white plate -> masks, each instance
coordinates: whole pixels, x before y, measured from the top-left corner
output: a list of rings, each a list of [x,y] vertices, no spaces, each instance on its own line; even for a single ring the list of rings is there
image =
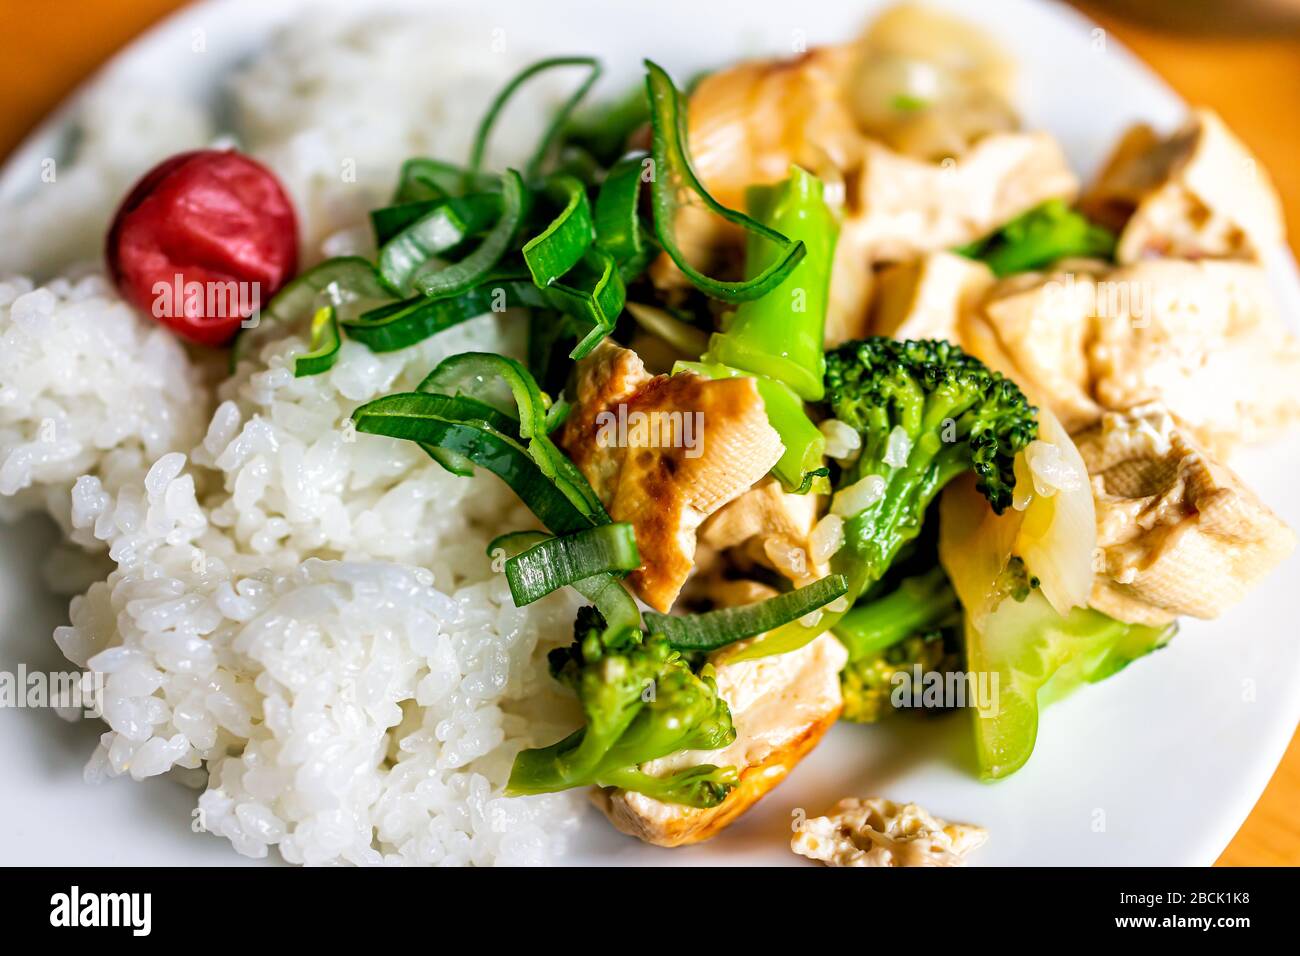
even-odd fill
[[[843,795],[881,795],[918,802],[941,816],[988,826],[992,840],[975,858],[979,864],[1210,864],[1224,847],[1261,793],[1300,717],[1300,651],[1293,603],[1297,564],[1292,558],[1219,623],[1188,622],[1170,648],[1046,711],[1033,760],[1010,780],[989,785],[974,779],[968,729],[962,716],[931,723],[901,719],[879,727],[838,726],[784,784],[724,835],[703,846],[666,852],[617,835],[593,811],[575,846],[580,861],[609,864],[795,863],[786,847],[793,810],[818,814]],[[224,842],[189,832],[193,794],[172,782],[83,784],[80,773],[99,726],[64,724],[49,711],[1,710],[0,715],[0,862],[12,864],[204,864],[241,862]],[[643,56],[654,56],[680,77],[745,54],[790,52],[796,43],[833,41],[852,35],[880,2],[790,3],[786,0],[656,0],[654,4],[502,1],[474,5],[535,51],[600,53],[613,74],[607,90],[635,77]],[[992,28],[1023,64],[1022,108],[1028,124],[1053,131],[1081,172],[1091,173],[1126,124],[1140,117],[1170,127],[1184,111],[1178,99],[1112,40],[1067,7],[1028,0],[951,5]],[[198,94],[212,93],[221,74],[302,9],[300,0],[215,0],[185,10],[130,46],[113,65]],[[44,594],[32,560],[53,537],[47,525],[33,519],[0,534],[0,612],[5,623],[0,670],[62,668],[49,634],[65,617],[64,605]],[[1300,499],[1290,489],[1300,468],[1300,441],[1244,455],[1238,468],[1293,526],[1300,526]],[[24,190],[67,126],[65,107],[10,159],[0,176],[0,194]],[[1300,282],[1288,255],[1279,254],[1276,281],[1292,315],[1300,311]],[[205,30],[207,53],[197,57],[189,47],[195,29]]]

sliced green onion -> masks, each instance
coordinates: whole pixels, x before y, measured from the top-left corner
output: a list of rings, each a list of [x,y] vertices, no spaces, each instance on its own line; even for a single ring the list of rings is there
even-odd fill
[[[456,406],[461,420],[467,422],[475,421],[479,424],[513,440],[518,444],[517,421],[492,407],[469,398],[460,398]],[[459,477],[468,477],[474,474],[474,464],[472,460],[447,448],[422,443],[423,450],[436,462],[450,473]],[[417,391],[438,393],[438,388],[426,388],[422,382]]]
[[[314,316],[311,325],[310,351],[296,357],[294,371],[295,377],[313,376],[328,371],[337,361],[341,346],[341,337],[336,312],[333,306],[327,305],[319,309]]]
[[[649,611],[644,614],[647,631],[664,635],[675,649],[685,651],[711,652],[746,638],[767,632],[818,610],[846,594],[848,590],[848,579],[842,575],[831,575],[804,587],[746,606],[720,609],[699,614],[675,616]]]
[[[440,198],[394,204],[371,211],[369,215],[377,247],[381,247],[404,229],[446,202],[446,198]]]
[[[612,332],[625,302],[626,290],[614,258],[600,247],[590,248],[581,262],[564,277],[564,282],[553,281],[546,290],[547,299],[552,306],[591,328],[569,354],[569,358],[577,360],[585,357],[606,337]]]
[[[595,513],[578,505],[557,487],[555,481],[545,475],[519,439],[493,427],[486,419],[483,404],[471,399],[424,393],[400,393],[375,400],[357,409],[352,417],[358,431],[414,441],[426,449],[437,447],[499,476],[543,524],[556,533],[567,533],[609,522],[603,508]]]
[[[543,387],[561,387],[568,376],[570,364],[563,356],[558,347],[561,340],[576,334],[575,323],[564,313],[548,309],[531,309],[528,318],[528,369]]]
[[[552,434],[563,425],[572,411],[574,405],[560,395],[547,410],[545,421],[545,429],[548,434]]]
[[[451,163],[427,158],[412,158],[403,163],[393,201],[394,205],[433,200],[443,200],[470,192],[487,191],[499,187],[499,182],[494,175],[475,172]]]
[[[381,307],[343,324],[349,338],[359,341],[375,352],[389,352],[408,347],[460,323],[488,313],[515,307],[538,307],[546,304],[542,295],[525,275],[489,275],[477,285],[458,294],[433,298],[418,296]]]
[[[272,328],[278,323],[295,322],[314,315],[322,304],[331,304],[340,312],[392,300],[395,296],[370,261],[360,257],[339,257],[327,260],[308,270],[284,287],[261,312],[258,324],[242,330],[234,343],[231,359],[232,367],[248,353],[263,327]]]
[[[647,59],[647,88],[651,109],[653,140],[654,179],[652,185],[655,233],[660,244],[692,284],[709,296],[733,303],[757,299],[780,285],[805,255],[806,249],[802,241],[794,241],[740,212],[723,206],[708,193],[693,168],[687,146],[686,107],[666,71]],[[776,255],[758,274],[742,282],[728,282],[705,276],[691,265],[675,241],[675,224],[682,197],[687,192],[694,193],[704,206],[724,219],[772,242],[779,248]]]
[[[609,519],[599,499],[581,472],[550,438],[547,431],[547,402],[531,374],[518,361],[492,353],[463,353],[446,358],[427,378],[423,387],[430,389],[437,387],[449,389],[442,394],[462,395],[475,399],[499,410],[510,409],[517,415],[519,435],[538,467],[574,505],[590,517],[593,524],[608,523]]]
[[[561,210],[542,232],[523,245],[522,254],[534,282],[539,287],[544,288],[557,280],[577,264],[595,239],[595,229],[585,187],[580,181],[570,176],[556,176],[547,181],[546,194],[563,204]]]
[[[530,180],[536,177],[540,167],[546,158],[557,135],[568,120],[571,114],[600,76],[602,67],[595,58],[567,56],[546,59],[531,65],[512,78],[494,99],[477,129],[469,163],[471,171],[476,172],[482,168],[488,140],[499,115],[514,93],[529,80],[541,73],[556,68],[574,66],[586,66],[590,72],[576,90],[561,106],[553,118],[535,152],[525,168],[525,173]]]
[[[641,625],[641,612],[635,600],[619,577],[613,574],[601,574],[574,582],[572,586],[600,611],[611,631],[622,631],[628,629],[639,629]]]
[[[643,152],[623,157],[610,169],[597,194],[594,217],[597,240],[603,248],[611,254],[620,265],[643,257],[645,245],[639,212],[640,191],[648,158]]]
[[[636,602],[617,575],[610,573],[600,573],[574,582],[570,585],[595,606],[606,620],[607,627],[612,631],[641,628],[641,614]],[[499,537],[488,545],[488,555],[495,558],[499,548],[510,558],[552,537],[548,534],[530,531],[509,533]]]
[[[544,540],[506,561],[505,570],[516,607],[523,607],[560,588],[599,574],[630,571],[640,566],[641,561],[632,526],[626,523],[611,523]]]
[[[410,284],[413,276],[434,258],[447,253],[496,222],[502,214],[502,196],[498,193],[475,193],[467,196],[447,199],[428,204],[409,204],[396,209],[430,206],[426,212],[383,244],[379,253],[378,268],[385,281],[394,288],[407,295],[412,291]]]
[[[468,397],[486,406],[512,423],[512,432],[517,434],[519,430],[519,405],[510,382],[498,374],[499,366],[492,360],[499,357],[488,353],[461,353],[444,360],[429,373],[418,387],[418,391],[457,397]]]
[[[413,286],[426,296],[443,297],[463,292],[478,284],[495,268],[508,250],[531,204],[531,194],[516,171],[508,169],[502,179],[501,212],[497,222],[485,236],[477,248],[458,262],[435,270],[426,268],[416,273],[413,279]]]

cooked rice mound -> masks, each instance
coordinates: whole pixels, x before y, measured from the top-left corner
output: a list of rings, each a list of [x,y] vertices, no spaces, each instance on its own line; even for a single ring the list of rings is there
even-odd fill
[[[57,279],[38,289],[27,279],[0,281],[0,516],[9,521],[33,509],[48,511],[71,540],[94,551],[103,545],[87,532],[73,528],[70,511],[72,485],[83,475],[93,475],[100,485],[114,492],[138,484],[155,460],[170,451],[191,447],[203,434],[210,400],[178,339],[161,326],[142,317],[122,301],[102,276],[90,275],[79,280]]]
[[[537,864],[556,858],[584,809],[580,793],[508,799],[501,793],[518,750],[551,742],[579,725],[577,708],[546,673],[545,651],[569,640],[578,599],[565,591],[518,610],[485,551],[497,533],[538,526],[508,488],[492,475],[453,478],[412,444],[356,433],[348,420],[358,404],[415,386],[442,357],[468,349],[521,354],[524,324],[511,314],[484,316],[399,353],[377,354],[346,340],[336,367],[318,377],[294,378],[293,356],[307,350],[301,329],[264,337],[230,376],[123,303],[101,275],[76,280],[0,281],[0,518],[43,509],[84,549],[108,553],[113,570],[76,599],[55,641],[72,662],[105,674],[104,734],[84,773],[89,781],[175,775],[200,787],[195,822],[246,855],[313,864]],[[456,158],[467,149],[469,131],[513,64],[425,26],[365,17],[356,27],[311,26],[309,38],[289,32],[231,81],[237,141],[277,171],[301,208],[305,262],[364,245],[364,210],[389,189],[399,162],[416,151]],[[95,253],[58,224],[65,197],[81,210],[76,232],[101,237],[111,211],[92,188],[101,171],[114,198],[163,154],[210,143],[209,120],[181,104],[164,111],[176,120],[168,131],[137,124],[138,146],[128,151],[117,127],[103,127],[105,170],[91,152],[41,192],[0,210],[45,231],[38,256],[0,252],[0,271],[22,267],[42,276]],[[527,147],[546,112],[538,107],[516,121],[509,144]],[[339,108],[341,91],[371,90],[385,109]]]
[[[292,376],[292,357],[307,347],[296,334],[270,343],[223,385],[207,434],[191,453],[163,455],[140,482],[112,494],[96,476],[83,477],[72,491],[73,526],[107,543],[118,569],[71,604],[72,625],[56,632],[57,644],[73,662],[106,674],[104,718],[110,727],[85,772],[91,781],[124,774],[140,780],[176,768],[209,769],[198,822],[248,855],[263,856],[272,844],[292,863],[538,863],[554,857],[578,811],[576,795],[512,799],[500,795],[516,751],[552,740],[576,726],[572,705],[555,691],[545,669],[544,651],[568,638],[577,601],[563,592],[522,610],[514,607],[503,575],[492,573],[486,545],[501,529],[536,526],[506,486],[488,474],[462,480],[443,471],[413,445],[354,432],[347,421],[356,404],[415,384],[442,356],[473,347],[514,352],[511,317],[487,316],[405,351],[381,356],[348,342],[334,370],[309,379]]]

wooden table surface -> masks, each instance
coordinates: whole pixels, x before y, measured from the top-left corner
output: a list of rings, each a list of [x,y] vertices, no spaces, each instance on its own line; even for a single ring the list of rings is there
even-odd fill
[[[1284,199],[1293,248],[1300,257],[1300,164],[1295,160],[1300,141],[1295,118],[1300,115],[1300,37],[1232,37],[1177,34],[1119,19],[1105,5],[1085,1],[1077,4],[1157,70],[1189,102],[1212,106],[1257,153],[1274,178]],[[0,0],[0,21],[4,26],[3,54],[0,58],[0,158],[6,155],[36,123],[111,54],[170,11],[182,5],[181,0],[66,0],[39,4],[26,0]],[[1300,739],[1298,733],[1259,803],[1219,860],[1219,865],[1300,865]]]

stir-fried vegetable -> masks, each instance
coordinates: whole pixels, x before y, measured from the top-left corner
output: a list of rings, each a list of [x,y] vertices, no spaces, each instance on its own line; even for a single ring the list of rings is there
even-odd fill
[[[501,262],[529,211],[533,199],[521,176],[514,170],[507,170],[502,179],[501,214],[477,248],[456,263],[438,266],[430,256],[423,265],[414,268],[411,283],[419,291],[429,298],[443,298],[453,296],[475,287]]]
[[[319,374],[333,367],[337,360],[341,345],[341,340],[336,312],[333,306],[327,305],[317,311],[312,321],[310,347],[310,351],[295,358],[294,377],[303,377]]]
[[[354,309],[363,308],[391,299],[392,293],[372,263],[362,257],[339,257],[322,263],[303,273],[283,288],[262,311],[258,324],[243,330],[235,340],[231,354],[232,368],[253,349],[257,342],[272,334],[279,334],[277,326],[313,317],[322,305],[333,305],[343,321]]]
[[[403,349],[454,326],[487,313],[514,307],[542,308],[547,301],[524,273],[494,272],[485,277],[475,286],[455,295],[431,297],[421,295],[383,305],[341,324],[348,337],[362,343],[375,352],[387,352]]]
[[[997,699],[981,709],[974,723],[981,773],[990,779],[1009,775],[1025,763],[1035,746],[1039,708],[1085,683],[1094,682],[1114,673],[1132,660],[1166,643],[1173,636],[1173,629],[1123,624],[1085,606],[1054,607],[1047,588],[1040,586],[1038,568],[1021,553],[1029,551],[1041,562],[1044,552],[1026,547],[1050,538],[1050,525],[1069,504],[1056,501],[1063,493],[1034,500],[1027,509],[996,515],[965,478],[947,487],[939,504],[939,556],[965,609],[965,646],[969,670],[995,676]],[[1045,437],[1054,437],[1055,420],[1044,415]],[[1049,521],[1047,536],[1041,531],[1026,534],[1026,528]],[[1044,565],[1059,575],[1054,562]],[[1036,514],[1034,509],[1042,504],[1048,509]]]
[[[584,578],[580,578],[571,582],[571,586],[588,600],[605,620],[611,630],[635,629],[641,627],[641,612],[635,600],[629,593],[616,573],[601,571]],[[491,541],[488,550],[490,556],[495,557],[503,553],[509,560],[542,543],[552,539],[551,535],[541,532],[526,531],[509,533]]]
[[[1036,589],[1022,600],[1004,599],[977,630],[968,619],[966,627],[966,658],[971,672],[995,675],[998,691],[987,707],[974,708],[975,735],[981,776],[992,779],[1005,777],[1021,767],[1030,757],[1036,741],[1039,707],[1086,684],[1096,682],[1119,671],[1129,663],[1166,644],[1174,634],[1173,626],[1161,628],[1122,623],[1090,608],[1077,608],[1062,618]]]
[[[1091,222],[1060,199],[1050,200],[1009,222],[991,236],[955,250],[961,254],[984,261],[996,275],[1001,276],[1041,268],[1065,257],[1091,257],[1109,259],[1114,255],[1116,236],[1104,227]]]
[[[807,415],[802,401],[820,399],[824,392],[823,340],[829,279],[837,228],[833,215],[823,199],[821,181],[797,167],[791,167],[790,178],[775,186],[752,191],[751,209],[761,222],[805,243],[808,253],[778,288],[762,298],[740,304],[725,332],[714,333],[700,363],[680,363],[676,366],[712,378],[754,375],[771,425],[781,438],[785,450],[773,472],[787,490],[803,493],[828,491],[823,462],[825,439]],[[771,266],[772,243],[751,235],[745,271],[752,279]]]
[[[663,635],[676,650],[711,652],[741,640],[767,631],[816,611],[844,595],[848,588],[848,581],[842,575],[832,575],[798,589],[751,605],[719,609],[698,614],[676,616],[650,612],[644,615],[647,627],[654,633]]]
[[[421,212],[418,217],[403,225],[385,238],[380,249],[378,267],[385,281],[393,288],[408,295],[413,291],[412,280],[418,271],[436,258],[450,254],[473,236],[500,220],[503,212],[503,194],[495,191],[472,194],[424,203],[415,203],[379,211],[386,214],[374,221],[377,234],[384,235],[402,221],[402,217],[392,213],[393,208]]]
[[[627,155],[604,172],[590,160],[580,175],[572,175],[573,162],[553,162],[559,140],[570,133],[569,117],[600,75],[599,63],[588,57],[560,57],[533,64],[511,80],[497,96],[478,128],[467,168],[425,157],[405,162],[391,204],[371,213],[378,249],[377,265],[356,257],[329,260],[287,287],[268,311],[277,320],[304,320],[324,303],[336,306],[339,332],[377,351],[399,350],[484,313],[520,307],[533,311],[531,368],[549,378],[559,340],[577,338],[569,358],[582,358],[613,331],[626,303],[626,286],[644,271],[654,250],[652,232],[695,282],[715,297],[736,303],[754,299],[781,285],[805,254],[804,243],[712,201],[692,171],[684,137],[684,104],[665,72],[649,63],[643,104],[655,130],[653,156]],[[560,67],[587,67],[588,75],[557,112],[524,171],[484,172],[483,165],[491,132],[510,98],[534,76]],[[750,279],[724,283],[701,275],[682,260],[672,239],[680,189],[693,190],[708,207],[757,235],[751,257],[764,263]],[[798,202],[778,204],[772,215],[796,224],[812,210],[806,195]],[[825,293],[821,260],[804,275],[816,311]],[[654,230],[641,220],[640,189],[646,181],[652,182]],[[801,351],[796,361],[806,363],[816,358]],[[323,370],[319,362],[302,366]]]
[[[634,570],[641,562],[632,526],[626,523],[611,523],[556,537],[546,537],[505,561],[505,571],[515,605],[521,608],[560,588],[600,574]]]
[[[665,802],[698,807],[716,807],[737,784],[736,768],[700,765],[658,776],[640,770],[640,765],[683,750],[716,750],[736,739],[729,709],[707,669],[697,675],[665,638],[635,629],[613,629],[593,608],[584,608],[575,624],[575,641],[571,647],[551,652],[551,674],[577,694],[586,719],[585,727],[549,747],[524,751],[517,756],[506,788],[509,795],[544,793],[591,785],[629,789]]]
[[[623,154],[628,141],[634,133],[649,122],[649,111],[644,87],[639,85],[615,100],[577,111],[569,119],[561,133],[564,146],[583,150],[596,162],[611,167]]]
[[[650,105],[653,142],[654,179],[652,187],[655,233],[661,246],[691,283],[707,295],[729,302],[745,302],[762,297],[783,283],[806,253],[806,246],[800,241],[791,239],[746,215],[721,205],[708,193],[692,167],[687,144],[686,107],[667,73],[655,63],[647,60],[647,89]],[[693,194],[704,207],[726,220],[775,245],[777,252],[769,264],[756,275],[739,282],[729,282],[706,276],[691,265],[677,244],[675,236],[677,212],[686,194]]]
[[[529,372],[516,361],[497,355],[466,352],[443,361],[421,385],[421,391],[387,396],[361,406],[352,415],[358,431],[412,440],[429,449],[440,449],[470,463],[480,465],[501,477],[548,528],[559,535],[610,522],[607,514],[585,478],[548,436],[547,402]]]
[[[525,171],[529,178],[536,176],[542,164],[547,158],[553,143],[563,130],[570,116],[599,78],[602,70],[598,60],[590,57],[554,57],[534,63],[512,78],[494,99],[476,132],[470,158],[469,169],[471,176],[481,170],[486,154],[486,149],[493,127],[508,102],[519,89],[534,77],[550,70],[568,67],[585,67],[589,72],[581,83],[553,116]]]
[[[922,673],[954,671],[959,663],[961,609],[941,567],[936,567],[925,573],[902,581],[897,588],[885,596],[855,605],[837,624],[833,633],[849,650],[849,660],[840,677],[844,703],[842,719],[863,723],[875,722],[892,710],[891,698],[899,681],[910,681],[917,666]]]
[[[945,341],[907,341],[873,338],[845,344],[827,355],[826,391],[832,415],[860,433],[862,453],[841,472],[831,510],[844,518],[845,543],[831,560],[832,570],[848,577],[853,600],[886,573],[902,546],[918,535],[926,509],[943,486],[962,472],[974,471],[979,490],[999,513],[1012,504],[1015,456],[1037,435],[1035,411],[1015,384]],[[839,621],[840,614],[831,611],[814,627],[795,622],[761,637],[737,656],[743,659],[784,652],[803,645]]]
[[[788,385],[802,400],[819,401],[824,395],[823,337],[831,268],[838,228],[833,213],[824,201],[822,181],[798,167],[791,167],[789,178],[775,186],[750,188],[747,206],[755,219],[805,245],[806,255],[777,289],[759,299],[740,304],[723,332],[714,334],[702,361],[735,367]],[[773,244],[750,234],[745,271],[750,278],[760,276],[773,260]]]

